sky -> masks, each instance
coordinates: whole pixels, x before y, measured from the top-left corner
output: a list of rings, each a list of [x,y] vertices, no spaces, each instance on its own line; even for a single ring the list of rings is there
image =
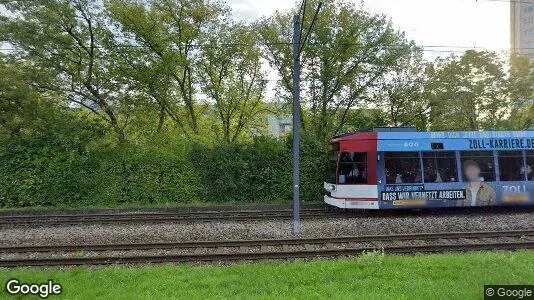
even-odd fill
[[[474,47],[501,51],[508,50],[510,46],[509,19],[510,3],[504,0],[387,0],[364,0],[363,8],[372,12],[385,14],[391,18],[395,27],[405,32],[407,37],[416,41],[418,45],[431,46],[454,46],[454,48],[437,48],[428,47],[428,52],[434,55],[446,55],[450,53],[440,51],[460,50],[456,47]],[[292,0],[227,0],[232,9],[235,17],[242,20],[249,20],[273,14],[277,10],[287,10],[295,4]],[[353,0],[355,7],[360,5],[360,0]]]

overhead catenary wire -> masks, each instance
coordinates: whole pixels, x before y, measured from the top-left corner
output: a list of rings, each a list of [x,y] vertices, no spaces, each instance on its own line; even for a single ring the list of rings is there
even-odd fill
[[[530,3],[534,4],[534,0],[474,0],[477,2],[481,1],[494,2],[505,2],[526,3]],[[299,15],[302,14],[301,24],[304,24],[305,18],[307,0],[303,0],[299,11]],[[464,47],[441,45],[435,45],[431,46],[419,46],[425,48],[435,47],[450,48],[459,48],[474,49],[480,47]],[[424,49],[421,51],[428,52],[444,52],[448,53],[463,52],[458,50],[440,50],[438,51],[434,50]],[[323,2],[320,2],[318,6],[311,24],[310,28],[313,26],[321,6]],[[236,43],[232,44],[217,44],[220,46],[253,46],[250,44],[239,44]],[[281,44],[291,45],[291,42],[282,42],[280,43],[261,43],[264,45],[283,45]],[[142,48],[146,46],[138,45],[118,45],[118,47],[123,47]],[[190,47],[207,47],[212,46],[207,44],[194,44]],[[0,51],[18,51],[18,49],[12,48],[0,48]],[[515,48],[515,50],[534,50],[534,48]],[[305,43],[307,39],[309,34],[308,30],[304,39]],[[341,44],[347,46],[353,46],[357,44]],[[300,37],[302,35],[303,26],[301,27]],[[509,51],[509,49],[505,50],[494,50],[497,51]],[[303,45],[301,47],[299,53],[302,52]],[[16,1],[27,1],[25,0],[13,0]],[[27,0],[32,1],[34,0]]]
[[[299,16],[302,15],[302,17],[299,23],[303,25],[305,21],[306,10],[307,4],[307,0],[303,0],[301,4],[301,7],[299,11]],[[300,31],[300,32],[299,36],[302,37],[303,31],[303,26],[301,26]]]
[[[500,49],[474,46],[441,45],[440,45],[415,45],[415,47],[425,52],[464,52],[468,50],[492,51],[501,52],[511,51],[511,48],[504,48]],[[290,46],[291,42],[276,42],[274,43],[232,43],[210,44],[190,44],[189,47],[199,48],[220,47],[239,47],[262,46],[274,46],[272,45]],[[13,52],[22,52],[28,50],[15,47],[0,47],[0,51]],[[340,43],[336,46],[344,46],[353,47],[358,46],[362,48],[367,48],[370,46],[359,43]],[[149,48],[148,46],[140,45],[114,45],[113,48]],[[407,47],[402,45],[395,46],[394,44],[390,46],[380,46],[375,48],[380,49],[401,49]],[[514,50],[534,50],[534,47],[515,47]],[[59,49],[52,49],[55,50],[60,50],[73,49],[71,48],[63,48]],[[95,48],[106,48],[101,46],[95,46]],[[307,43],[310,45],[319,44],[317,43]]]
[[[447,53],[460,53],[469,50],[491,51],[500,52],[506,52],[522,50],[534,50],[534,47],[520,47],[497,49],[493,49],[484,47],[468,46],[442,45],[414,45],[424,52]],[[291,46],[291,42],[261,42],[259,43],[220,43],[210,44],[206,43],[202,44],[189,44],[188,47],[197,48],[220,47],[241,47],[256,46],[271,46],[282,45]],[[534,4],[534,0],[473,0],[476,2],[506,2]],[[306,12],[307,0],[302,1],[299,11],[299,15],[302,14],[301,24],[304,24],[304,17]],[[22,52],[27,50],[14,47],[0,47],[0,51],[9,52]],[[117,48],[149,48],[148,46],[142,45],[113,45]],[[349,47],[359,46],[366,49],[369,46],[356,43],[341,43],[337,46],[351,46]],[[317,16],[322,4],[320,1],[310,27],[311,28],[316,20]],[[303,46],[307,39],[310,33],[309,29],[301,45],[299,53],[302,52]],[[400,48],[403,46],[382,46],[378,49],[393,49]],[[35,0],[10,0],[13,2],[31,2]],[[95,46],[95,48],[105,48],[100,46]],[[301,35],[302,37],[303,29],[301,26]],[[434,48],[447,48],[437,50]],[[176,44],[172,46],[184,46]],[[0,1],[0,6],[2,5],[2,1]],[[68,50],[73,48],[64,48]]]
[[[302,51],[304,46],[306,43],[310,33],[316,21],[320,10],[321,10],[323,3],[324,2],[319,2],[317,7],[313,18],[309,28],[305,35],[304,39],[300,44],[299,52],[298,54],[300,55]],[[304,17],[303,15],[303,19],[304,21]],[[303,24],[302,22],[301,24]]]

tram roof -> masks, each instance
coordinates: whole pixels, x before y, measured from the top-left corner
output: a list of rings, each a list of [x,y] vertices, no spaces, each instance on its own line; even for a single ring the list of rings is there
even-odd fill
[[[431,139],[435,140],[444,139],[473,139],[522,138],[534,138],[534,130],[518,131],[463,131],[431,132],[397,131],[381,131],[363,132],[351,133],[335,137],[332,141],[336,142],[341,141],[366,140],[419,140]]]

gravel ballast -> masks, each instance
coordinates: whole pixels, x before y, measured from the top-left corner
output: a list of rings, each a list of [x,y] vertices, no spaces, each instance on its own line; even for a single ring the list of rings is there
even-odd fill
[[[292,238],[292,222],[279,220],[266,221],[201,222],[195,223],[133,224],[80,225],[37,227],[0,228],[0,239],[4,246],[67,244],[104,244],[127,243],[177,242],[186,241],[242,239],[261,239]],[[437,215],[407,216],[340,218],[309,220],[302,220],[302,237],[312,237],[414,233],[485,231],[518,230],[534,229],[534,212],[487,215]]]

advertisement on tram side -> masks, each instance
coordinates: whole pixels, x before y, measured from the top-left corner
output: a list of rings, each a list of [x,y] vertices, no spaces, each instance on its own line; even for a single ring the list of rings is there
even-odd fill
[[[421,207],[489,206],[494,205],[534,205],[534,139],[532,132],[446,132],[442,133],[415,134],[409,133],[379,133],[378,150],[380,154],[378,167],[380,180],[379,188],[380,208]]]
[[[412,207],[441,207],[474,206],[509,205],[534,205],[534,201],[532,197],[534,193],[534,183],[517,182],[513,183],[481,182],[479,183],[473,182],[467,183],[448,183],[444,184],[434,183],[411,185],[388,185],[384,186],[379,194],[381,198],[380,208],[387,208]]]

